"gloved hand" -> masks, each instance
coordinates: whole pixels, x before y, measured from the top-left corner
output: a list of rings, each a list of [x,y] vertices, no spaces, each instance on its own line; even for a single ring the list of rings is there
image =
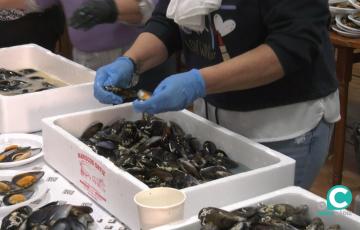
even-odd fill
[[[117,7],[114,0],[89,0],[85,2],[75,11],[70,19],[69,25],[76,29],[82,28],[81,29],[87,30],[93,27],[98,24],[105,23],[112,23],[117,20],[118,12]]]
[[[193,70],[187,72],[173,75],[165,79],[158,85],[153,94],[151,98],[145,101],[141,101],[137,100],[133,102],[133,106],[135,111],[144,113],[155,114],[163,112],[172,111],[177,111],[183,109],[187,107],[194,101],[198,98],[205,96],[206,92],[205,82],[203,78],[200,73],[200,71],[196,69],[191,69]]]
[[[119,96],[104,89],[105,86],[114,86],[124,88],[128,88],[131,84],[134,71],[134,65],[132,61],[127,57],[123,56],[118,58],[112,63],[102,67],[97,70],[94,85],[94,96],[101,102],[105,104],[121,104],[124,100]]]

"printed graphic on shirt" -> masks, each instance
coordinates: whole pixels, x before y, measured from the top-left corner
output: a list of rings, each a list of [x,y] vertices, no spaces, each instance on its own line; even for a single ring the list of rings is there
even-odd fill
[[[20,10],[11,9],[9,10],[0,10],[0,21],[10,21],[18,19],[24,16],[25,15],[24,11]]]
[[[223,61],[227,60],[231,58],[228,52],[225,44],[223,38],[235,30],[236,26],[236,22],[232,19],[228,19],[224,21],[220,14],[215,14],[214,16],[208,15],[206,22],[206,26],[204,32],[195,32],[185,28],[182,28],[185,37],[184,42],[189,51],[210,61],[215,60],[217,52],[217,47],[219,47]]]
[[[211,61],[215,59],[216,57],[216,53],[213,35],[213,28],[209,25],[209,21],[207,19],[206,21],[206,26],[204,31],[202,32],[195,32],[185,28],[182,28],[185,37],[184,42],[185,45],[189,50],[191,52],[206,59]]]
[[[225,43],[224,45],[223,37],[229,34],[236,29],[236,24],[234,20],[230,19],[229,19],[225,21],[222,18],[219,14],[215,14],[214,17],[214,25],[216,33],[216,37],[221,53],[223,60],[224,61],[228,60],[231,58],[228,52]]]

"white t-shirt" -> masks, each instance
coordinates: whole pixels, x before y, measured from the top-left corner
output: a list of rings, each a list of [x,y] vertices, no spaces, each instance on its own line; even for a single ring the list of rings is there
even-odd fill
[[[323,117],[328,123],[334,123],[340,119],[340,113],[339,94],[337,90],[335,92],[323,98],[294,104],[246,112],[231,111],[218,108],[216,120],[216,108],[208,103],[208,119],[216,123],[218,119],[218,124],[257,142],[272,142],[292,139],[300,136],[315,128]],[[201,116],[206,117],[205,108],[205,103],[203,99],[200,99],[194,102],[194,112]]]

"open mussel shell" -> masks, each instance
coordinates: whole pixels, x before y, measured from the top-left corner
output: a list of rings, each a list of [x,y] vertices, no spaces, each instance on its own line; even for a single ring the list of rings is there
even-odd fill
[[[5,196],[3,195],[7,195],[7,194],[20,189],[20,188],[11,182],[9,181],[0,181],[0,195]]]
[[[0,162],[4,162],[5,161],[10,157],[18,151],[16,150],[20,147],[16,145],[9,145],[11,146],[7,146],[0,154]]]
[[[30,172],[19,174],[17,175],[12,178],[12,183],[21,188],[25,189],[30,187],[36,183],[43,177],[44,173],[43,171],[32,171],[34,172]]]
[[[34,148],[30,149],[26,148],[19,148],[18,151],[9,157],[8,161],[12,162],[14,161],[18,161],[26,159],[41,152],[42,150],[42,148]]]
[[[11,162],[23,160],[28,158],[41,152],[42,150],[42,148],[31,148],[30,146],[24,147],[20,147],[16,145],[11,145],[13,146],[9,146],[1,153],[0,154],[0,162]]]
[[[8,206],[13,205],[24,202],[24,201],[28,200],[33,196],[34,192],[33,190],[29,189],[19,190],[9,194],[3,197],[3,203]]]

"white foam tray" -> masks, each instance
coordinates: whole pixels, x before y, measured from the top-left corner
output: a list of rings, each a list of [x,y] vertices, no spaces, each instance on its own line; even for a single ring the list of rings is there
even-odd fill
[[[253,206],[259,203],[270,204],[281,203],[285,203],[298,206],[306,203],[309,207],[309,213],[312,218],[316,217],[320,217],[324,222],[327,227],[331,225],[340,224],[342,230],[353,230],[360,229],[360,217],[348,211],[328,211],[326,208],[326,200],[310,192],[299,187],[292,186],[285,188],[243,201],[221,208],[228,211],[233,211],[242,207]],[[200,224],[197,215],[188,219],[174,223],[155,228],[152,230],[200,230]]]
[[[0,95],[0,133],[23,132],[33,132],[41,130],[41,118],[89,109],[103,107],[93,96],[92,82],[95,76],[95,72],[87,68],[69,60],[59,55],[57,55],[35,44],[22,45],[0,49],[0,68],[15,70],[26,68],[33,68],[42,71],[63,81],[69,84],[69,86],[47,90],[39,92],[13,96],[8,96]]]
[[[139,229],[136,207],[132,197],[138,192],[149,187],[128,173],[118,168],[111,162],[101,156],[96,154],[78,139],[82,132],[92,123],[99,121],[109,124],[122,118],[133,120],[141,119],[141,115],[133,112],[131,104],[122,105],[75,113],[44,119],[43,131],[44,155],[46,162],[53,167],[91,197],[99,204],[133,229]],[[183,189],[187,196],[185,207],[185,218],[193,217],[203,206],[222,206],[282,188],[293,184],[295,161],[281,154],[221,127],[188,111],[180,111],[182,112],[158,114],[161,118],[177,122],[185,131],[200,139],[200,141],[211,140],[221,149],[228,153],[231,158],[243,164],[252,170],[192,187]]]

